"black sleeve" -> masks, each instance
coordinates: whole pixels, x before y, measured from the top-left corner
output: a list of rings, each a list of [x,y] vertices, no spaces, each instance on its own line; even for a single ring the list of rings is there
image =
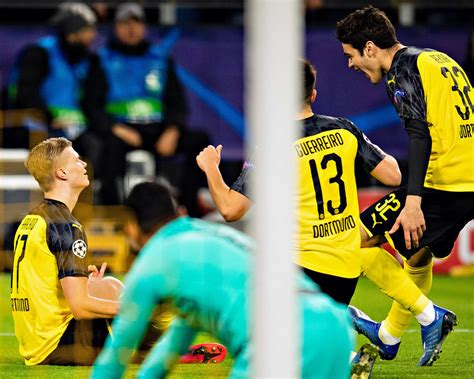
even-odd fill
[[[418,66],[418,60],[419,54],[407,54],[400,59],[396,61],[387,76],[387,80],[386,85],[387,93],[399,116],[406,119],[426,120],[426,105],[424,97],[424,90]]]
[[[82,103],[85,115],[88,119],[91,130],[102,136],[105,136],[109,134],[114,123],[113,119],[106,111],[106,106],[108,87],[106,76],[100,62],[100,58],[95,54],[91,57],[91,61],[89,71],[84,82],[84,94]]]
[[[50,116],[47,106],[42,97],[40,92],[42,84],[49,72],[49,60],[47,52],[42,48],[38,46],[29,46],[21,54],[19,58],[18,65],[17,97],[14,102],[14,106],[18,108],[33,108],[42,110],[49,118]]]
[[[377,145],[373,144],[365,134],[353,123],[349,120],[345,119],[339,119],[343,121],[347,129],[351,131],[357,139],[358,143],[357,157],[357,161],[362,163],[364,170],[369,173],[384,159],[386,155]]]
[[[240,193],[250,199],[248,185],[247,185],[250,179],[250,177],[253,173],[255,166],[253,162],[246,160],[243,165],[242,171],[236,181],[232,184],[230,188]]]
[[[47,241],[49,249],[56,257],[58,268],[58,278],[61,279],[68,276],[88,276],[87,266],[85,258],[87,251],[87,240],[85,235],[82,230],[82,226],[72,223],[60,222],[62,223],[53,223],[49,224],[47,232]]]
[[[177,76],[175,63],[173,59],[169,57],[167,67],[167,77],[163,100],[164,104],[164,123],[167,125],[176,125],[181,128],[185,127],[188,113],[188,110],[183,87]]]
[[[405,128],[408,134],[409,139],[408,170],[408,184],[407,195],[414,195],[421,196],[422,194],[423,186],[431,152],[432,141],[427,122],[413,119],[405,119]]]

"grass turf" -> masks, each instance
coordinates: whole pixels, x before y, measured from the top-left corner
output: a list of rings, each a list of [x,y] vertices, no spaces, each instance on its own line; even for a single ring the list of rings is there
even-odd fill
[[[450,335],[443,346],[443,352],[440,359],[431,367],[417,367],[416,364],[422,353],[420,333],[418,325],[413,321],[408,331],[405,335],[397,358],[393,361],[378,361],[373,372],[373,378],[466,378],[473,377],[474,367],[474,278],[435,277],[432,291],[430,296],[435,303],[457,312],[459,323],[456,331]],[[18,353],[18,344],[13,334],[13,324],[10,311],[9,300],[9,274],[0,274],[0,378],[46,378],[50,379],[61,378],[87,378],[90,372],[90,368],[84,367],[63,367],[45,366],[25,367]],[[363,310],[372,317],[379,320],[384,317],[390,306],[390,301],[376,289],[374,285],[365,279],[361,279],[352,303]],[[228,358],[222,363],[215,365],[184,364],[176,366],[175,370],[167,377],[171,378],[217,378],[224,377],[230,372],[232,365],[232,360]],[[138,366],[131,365],[126,377],[133,378],[138,370]],[[211,341],[212,337],[200,335],[196,342]],[[360,346],[366,339],[359,335],[357,345]]]

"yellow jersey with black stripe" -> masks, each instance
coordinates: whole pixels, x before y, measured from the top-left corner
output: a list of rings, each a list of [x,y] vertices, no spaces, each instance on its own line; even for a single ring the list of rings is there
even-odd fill
[[[369,173],[384,157],[383,152],[368,139],[353,123],[346,119],[317,115],[303,120],[303,137],[297,140],[293,146],[297,157],[298,173],[297,200],[297,232],[296,236],[297,262],[302,267],[325,274],[347,278],[354,278],[360,276],[360,248],[359,211],[355,171],[356,158]]]
[[[14,250],[14,261],[11,280],[11,306],[15,329],[15,334],[19,343],[19,350],[27,365],[39,364],[55,349],[73,316],[64,296],[60,281],[63,277],[72,276],[88,276],[87,267],[84,259],[87,251],[87,240],[81,225],[71,213],[65,204],[56,200],[46,199],[23,219],[15,235]]]
[[[459,192],[474,192],[474,92],[467,76],[464,71],[454,60],[444,53],[428,49],[420,49],[413,47],[407,47],[398,51],[395,55],[390,69],[386,77],[386,84],[387,92],[400,117],[405,120],[413,119],[427,122],[432,142],[431,154],[424,182],[425,187],[446,191]]]

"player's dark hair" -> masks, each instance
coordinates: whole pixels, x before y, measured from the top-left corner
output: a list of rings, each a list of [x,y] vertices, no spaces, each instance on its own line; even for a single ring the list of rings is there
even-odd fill
[[[351,45],[363,55],[363,50],[367,42],[371,41],[380,48],[384,49],[389,48],[398,43],[394,27],[384,12],[370,5],[362,9],[356,11],[350,14],[336,24],[336,38],[342,43]]]
[[[315,87],[317,74],[316,68],[306,59],[302,59],[301,62],[302,62],[304,79],[304,102],[311,105],[311,98],[313,91]]]
[[[168,182],[162,178],[156,179],[158,180],[139,183],[132,190],[125,201],[125,205],[129,207],[133,214],[142,232],[147,233],[152,233],[163,224],[177,216],[177,204],[174,193],[174,190]]]

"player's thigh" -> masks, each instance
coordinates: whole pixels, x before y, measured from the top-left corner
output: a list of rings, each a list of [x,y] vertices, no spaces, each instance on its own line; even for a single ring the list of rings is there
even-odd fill
[[[69,324],[66,330],[61,338],[57,347],[42,363],[48,365],[92,365],[105,343],[105,341],[109,334],[110,326],[109,320],[102,319],[84,320],[78,320],[72,319]]]
[[[372,247],[375,245],[367,243],[369,240],[386,236],[386,233],[391,229],[404,206],[406,197],[406,187],[403,187],[391,192],[374,203],[360,214],[361,225],[365,232],[361,235],[365,237],[362,241],[364,247]]]
[[[328,295],[333,299],[338,302],[347,305],[349,304],[355,291],[359,277],[353,278],[345,278],[326,274],[318,272],[305,268],[303,268],[303,271],[306,275],[309,278],[320,287],[321,290]]]
[[[387,241],[385,237],[380,235],[372,235],[372,237],[369,236],[368,231],[364,228],[362,224],[361,224],[360,228],[361,240],[361,247],[364,248],[368,248],[375,247],[379,246]]]
[[[462,202],[459,202],[457,208],[457,217],[451,217],[447,216],[444,221],[446,225],[437,229],[438,230],[427,243],[427,245],[430,249],[434,257],[439,258],[445,258],[450,254],[461,230],[474,218],[474,209],[470,211],[462,209]],[[474,208],[474,195],[468,200],[471,202],[472,208]],[[463,207],[468,207],[470,202],[466,201]],[[453,215],[454,213],[455,209],[453,209]]]
[[[371,240],[377,236],[384,236],[388,241],[400,254],[409,259],[422,248],[428,246],[435,257],[445,257],[449,254],[460,231],[469,220],[473,218],[474,212],[474,193],[441,191],[427,188],[423,189],[422,209],[426,224],[426,229],[419,243],[419,247],[415,249],[406,249],[403,228],[392,234],[388,234],[405,203],[406,195],[406,188],[401,188],[390,193],[365,210],[361,215],[361,223]]]
[[[109,337],[111,330],[111,319],[92,319],[90,320],[75,320],[76,325],[75,330],[74,343],[78,348],[79,352],[83,348],[87,350],[90,348],[101,350],[105,344],[106,339]]]
[[[424,188],[422,206],[426,224],[426,229],[419,243],[419,248],[428,247],[433,255],[438,258],[443,258],[448,256],[452,250],[459,233],[462,229],[474,216],[474,192],[469,193],[465,192],[450,192]],[[408,258],[419,251],[419,249],[413,249],[409,250],[405,248],[403,242],[404,238],[401,232],[392,236],[395,246],[401,254]]]

